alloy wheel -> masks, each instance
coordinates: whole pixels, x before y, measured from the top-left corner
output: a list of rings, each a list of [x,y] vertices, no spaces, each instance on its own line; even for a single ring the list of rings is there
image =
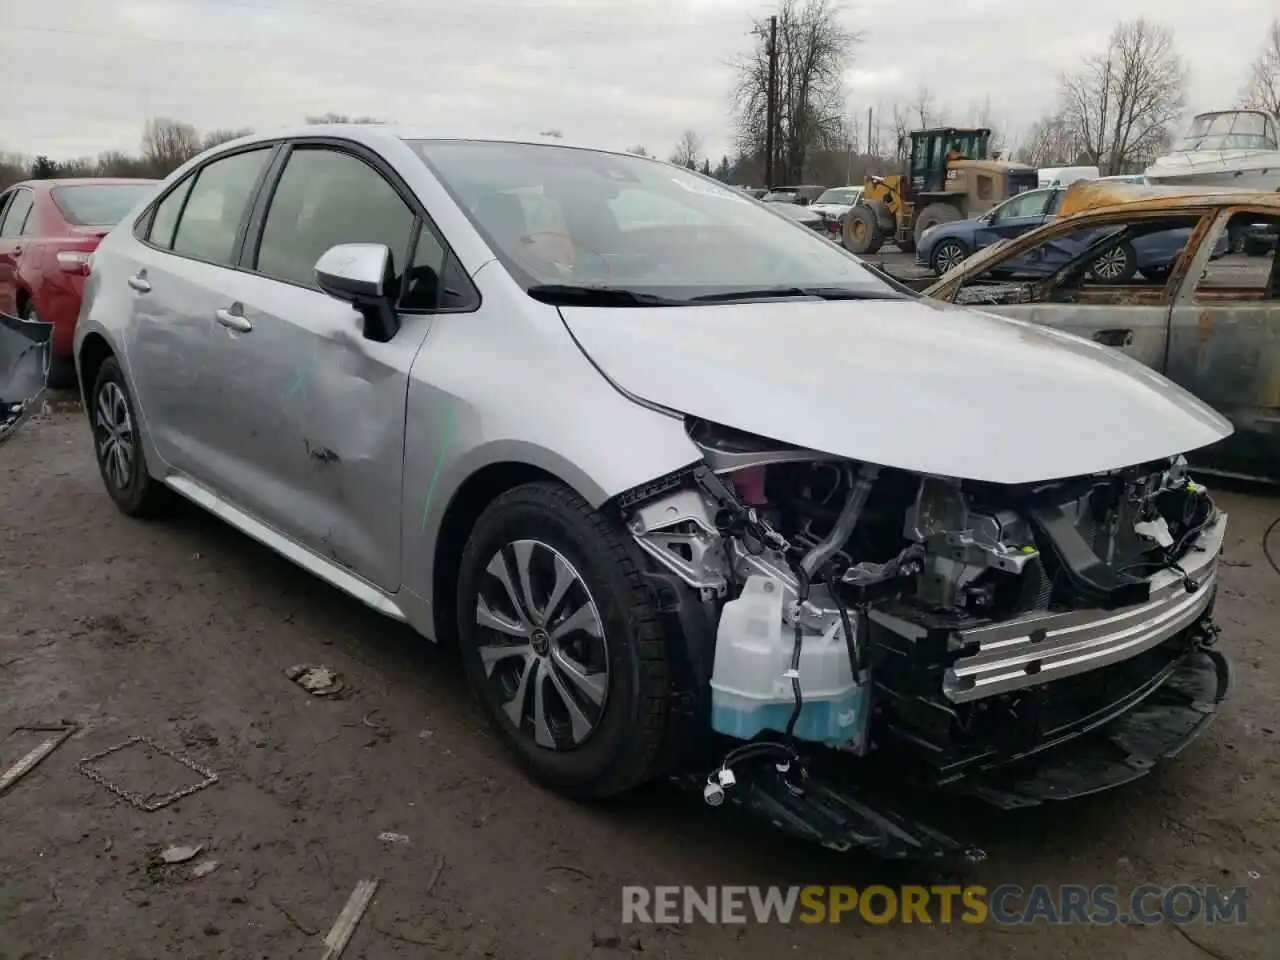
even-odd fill
[[[1122,276],[1127,266],[1128,256],[1123,248],[1117,247],[1100,256],[1093,264],[1092,271],[1097,278],[1106,281],[1112,281]]]
[[[475,620],[482,632],[478,650],[485,675],[509,721],[520,731],[530,733],[538,746],[553,750],[571,750],[586,742],[602,720],[609,684],[608,651],[600,612],[582,576],[560,552],[538,540],[515,540],[497,552],[487,564],[477,597]]]
[[[108,479],[117,489],[126,490],[131,482],[135,459],[134,450],[135,440],[132,422],[124,392],[117,383],[108,380],[98,393],[95,411],[95,426],[98,438],[98,453],[100,462]]]
[[[939,276],[948,272],[963,261],[965,257],[964,250],[956,243],[945,243],[938,251],[935,258],[937,263],[937,272]]]

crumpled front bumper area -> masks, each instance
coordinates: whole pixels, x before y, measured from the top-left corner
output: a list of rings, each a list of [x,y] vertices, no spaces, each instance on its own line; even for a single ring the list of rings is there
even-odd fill
[[[1207,616],[1161,646],[1074,682],[1091,689],[1068,689],[1072,679],[1052,685],[1054,697],[1076,702],[1067,719],[1055,718],[1055,702],[1043,701],[1035,739],[1019,747],[981,750],[962,756],[933,756],[890,736],[879,740],[879,751],[858,762],[838,753],[817,757],[801,787],[779,776],[771,763],[754,771],[739,771],[740,788],[730,793],[734,803],[790,834],[837,850],[860,849],[891,859],[919,859],[957,863],[986,858],[980,846],[931,821],[940,795],[959,794],[1007,810],[1101,792],[1136,780],[1177,755],[1207,728],[1231,687],[1231,664],[1214,646],[1217,632]],[[849,777],[851,764],[857,765],[856,780]],[[1091,706],[1079,710],[1081,698]]]
[[[49,347],[54,325],[46,323],[30,323],[0,312],[0,441],[7,439],[18,427],[27,413],[39,400],[45,389],[50,359]]]

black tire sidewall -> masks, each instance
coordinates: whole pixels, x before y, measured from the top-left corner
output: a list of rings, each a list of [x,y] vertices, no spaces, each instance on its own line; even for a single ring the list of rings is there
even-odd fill
[[[456,603],[461,654],[470,684],[481,705],[507,745],[537,780],[566,792],[585,797],[607,795],[637,783],[650,765],[655,750],[645,726],[647,706],[638,651],[642,638],[637,635],[632,586],[613,549],[582,510],[562,505],[577,498],[552,484],[534,484],[512,490],[493,503],[478,520],[462,555]],[[609,662],[609,683],[604,713],[597,727],[582,745],[566,752],[543,749],[509,720],[487,678],[477,649],[481,637],[474,614],[479,584],[487,563],[502,546],[520,539],[536,539],[559,551],[578,571],[591,593],[603,622]]]
[[[129,514],[140,512],[143,507],[152,482],[148,474],[142,447],[138,417],[132,396],[118,362],[114,357],[109,357],[102,363],[89,398],[88,412],[93,440],[95,457],[104,486],[112,499],[121,510]],[[102,459],[100,439],[96,416],[100,393],[108,383],[115,383],[121,390],[129,413],[133,434],[133,464],[128,486],[122,490],[115,485],[109,477]]]

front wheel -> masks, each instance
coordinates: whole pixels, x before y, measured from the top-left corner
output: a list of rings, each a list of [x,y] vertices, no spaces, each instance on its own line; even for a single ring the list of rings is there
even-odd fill
[[[940,242],[932,252],[930,264],[936,275],[941,277],[967,258],[968,252],[965,246],[961,241],[948,239]]]
[[[851,252],[858,255],[868,255],[878,252],[884,240],[874,211],[869,207],[861,204],[854,207],[844,220],[843,235],[844,246]]]
[[[138,429],[135,408],[121,369],[115,357],[108,357],[101,366],[90,397],[88,410],[99,469],[108,494],[123,513],[130,516],[148,516],[162,512],[174,502],[170,491],[149,475]]]
[[[535,779],[576,797],[597,798],[620,793],[654,776],[661,766],[660,748],[667,721],[668,659],[658,613],[638,567],[640,562],[622,531],[571,491],[557,483],[541,482],[518,487],[500,496],[481,515],[462,554],[457,598],[459,634],[467,676],[484,710],[502,738]]]

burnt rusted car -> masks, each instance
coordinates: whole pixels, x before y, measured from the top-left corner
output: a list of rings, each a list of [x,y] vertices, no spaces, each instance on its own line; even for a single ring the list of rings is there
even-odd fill
[[[1265,237],[1280,227],[1280,195],[1273,193],[1139,186],[1111,183],[1081,183],[1070,190],[1058,219],[1017,239],[980,251],[924,289],[926,296],[1052,327],[1087,338],[1136,358],[1197,395],[1233,422],[1235,434],[1199,452],[1200,468],[1241,477],[1280,482],[1280,264],[1274,243],[1258,257],[1231,252],[1226,237],[1242,225]],[[1166,250],[1164,262],[1152,259],[1152,250]]]

